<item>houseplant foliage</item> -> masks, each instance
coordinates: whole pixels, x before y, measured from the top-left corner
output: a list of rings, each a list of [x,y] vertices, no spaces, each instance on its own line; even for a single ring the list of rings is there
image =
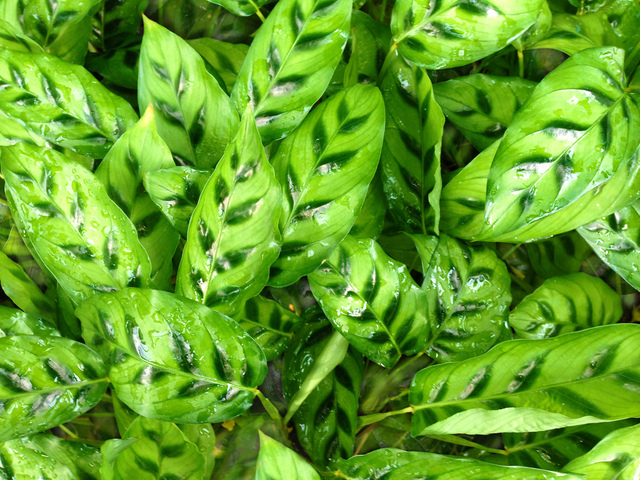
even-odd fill
[[[93,0],[0,0],[0,478],[5,479],[363,479],[639,479],[640,475],[640,5],[636,0]]]

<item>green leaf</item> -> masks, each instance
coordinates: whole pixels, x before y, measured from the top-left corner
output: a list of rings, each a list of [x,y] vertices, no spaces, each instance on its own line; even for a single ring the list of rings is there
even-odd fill
[[[350,52],[349,62],[353,71],[355,83],[363,83],[376,82],[382,67],[391,43],[391,34],[388,26],[374,20],[367,14],[359,10],[354,10],[351,19],[351,39],[347,45],[345,53]]]
[[[176,293],[198,301],[225,313],[232,314],[240,310],[246,300],[260,293],[268,281],[269,268],[279,255],[281,239],[277,224],[282,211],[281,194],[272,168],[267,159],[251,112],[247,110],[243,117],[238,134],[229,146],[205,187],[191,219],[187,239],[177,277]]]
[[[142,38],[136,36],[131,38],[130,43],[117,50],[109,50],[103,53],[98,54],[94,53],[89,53],[85,62],[85,67],[89,70],[96,73],[101,76],[103,80],[103,85],[107,81],[123,89],[135,90],[137,87],[139,72],[138,63],[140,52],[141,42]],[[133,103],[137,105],[137,101]]]
[[[282,354],[292,341],[293,335],[302,325],[302,319],[293,312],[282,307],[276,302],[261,296],[257,296],[247,300],[241,311],[233,316],[242,328],[256,341],[263,351],[268,362],[274,360]]]
[[[146,285],[149,280],[150,265],[147,255],[138,240],[134,227],[126,216],[108,196],[104,187],[88,170],[53,150],[21,144],[2,148],[2,171],[6,184],[6,192],[12,203],[12,212],[23,237],[29,240],[40,259],[73,301],[77,303],[97,292],[116,290],[127,286]]]
[[[440,216],[439,201],[442,186],[440,160],[444,121],[444,116],[434,97],[431,81],[424,70],[410,64],[395,51],[387,59],[386,69],[382,72],[380,82],[386,108],[386,127],[381,160],[383,185],[389,211],[401,229],[415,233],[438,233]]]
[[[560,275],[564,275],[580,271],[581,265],[591,252],[589,245],[575,231],[540,242],[530,243],[525,245],[526,250],[533,268],[537,274],[545,278],[549,278]]]
[[[288,479],[320,480],[320,476],[313,467],[306,462],[300,455],[260,431],[260,449],[256,471],[255,480]]]
[[[174,163],[168,148],[157,132],[153,109],[149,107],[141,119],[118,140],[101,163],[95,173],[96,177],[102,182],[111,198],[129,217],[136,228],[141,243],[148,255],[151,263],[151,280],[159,289],[168,289],[173,268],[172,259],[179,242],[180,237],[159,209],[146,194],[140,194],[144,174],[148,172],[174,167]]]
[[[466,65],[501,50],[535,23],[542,8],[542,0],[522,0],[515,2],[508,0],[443,0],[436,3],[425,0],[399,0],[394,5],[391,23],[391,28],[395,43],[403,57],[417,65],[430,69],[442,69]]]
[[[241,16],[249,16],[256,13],[262,5],[267,4],[269,0],[208,0],[213,3],[220,5],[233,14]]]
[[[44,318],[55,325],[56,321],[55,306],[53,302],[46,296],[34,282],[24,271],[20,265],[14,262],[6,255],[0,251],[0,285],[5,293],[13,302],[17,306],[27,313]]]
[[[42,47],[24,33],[21,29],[5,20],[0,18],[0,45],[3,49],[23,52],[42,53],[43,51]]]
[[[636,202],[608,216],[581,227],[577,231],[584,238],[601,260],[617,273],[636,290],[640,290],[640,229],[640,202]]]
[[[627,203],[637,197],[637,188],[627,188],[628,181],[633,184],[637,171],[635,151],[640,141],[640,107],[625,89],[626,83],[623,69],[624,51],[608,47],[590,49],[577,53],[542,80],[526,103],[518,112],[507,130],[492,164],[487,189],[487,202],[484,227],[477,239],[483,240],[519,242],[566,232],[616,210],[621,197]]]
[[[621,319],[623,311],[620,297],[602,279],[582,273],[575,273],[569,275],[554,277],[547,280],[530,295],[526,297],[509,315],[509,323],[519,337],[533,339],[550,337],[595,326],[615,323]]]
[[[640,414],[640,405],[637,401],[637,392],[640,387],[640,351],[637,347],[640,325],[622,324],[597,327],[541,340],[515,340],[501,343],[484,355],[460,362],[428,367],[415,376],[411,386],[410,401],[414,409],[412,435],[437,434],[486,434],[504,432],[523,432],[550,429],[636,417]]]
[[[134,478],[141,480],[154,480],[178,478],[185,480],[202,480],[205,473],[205,459],[198,449],[185,435],[177,425],[170,423],[137,416],[123,436],[124,441],[116,439],[105,442],[101,449],[103,456],[102,476],[104,480],[127,480]],[[136,440],[131,443],[127,440]]]
[[[179,165],[193,165],[199,168],[213,168],[234,136],[238,127],[238,116],[229,99],[213,77],[207,72],[204,61],[197,52],[179,37],[163,27],[145,18],[144,24],[145,32],[142,43],[139,68],[138,99],[140,110],[146,109],[149,104],[153,105],[159,134],[169,147]]]
[[[61,336],[56,328],[52,326],[50,322],[37,316],[25,313],[17,309],[0,306],[0,337],[4,337],[20,335],[58,336]]]
[[[483,245],[467,245],[442,233],[441,237],[412,235],[422,261],[424,276],[422,287],[426,293],[428,301],[428,315],[433,325],[433,333],[426,352],[439,362],[454,362],[480,355],[502,340],[510,339],[511,335],[507,325],[511,301],[510,286],[511,281],[505,264],[501,262],[493,251]]]
[[[525,102],[535,87],[536,83],[517,77],[499,77],[481,74],[476,74],[454,79],[434,85],[435,98],[446,116],[477,149],[484,150],[502,136],[514,117],[516,113]]]
[[[635,425],[612,432],[595,446],[591,451],[567,464],[562,471],[586,475],[586,478],[597,480],[598,479],[632,480],[640,476],[640,444],[638,440],[640,433],[640,425]]]
[[[125,433],[136,418],[138,418],[138,414],[136,413],[118,399],[117,395],[112,391],[110,392],[112,399],[114,413],[118,431],[123,438]],[[117,448],[110,448],[111,453],[113,453],[117,450],[119,450],[122,445],[121,443]]]
[[[93,25],[94,33],[98,38],[94,39],[95,43],[99,43],[103,50],[111,50],[123,47],[128,42],[132,35],[136,35],[141,25],[142,19],[142,13],[147,6],[148,1],[142,0],[119,0],[112,2],[101,2],[99,9],[93,20]]]
[[[393,260],[385,254],[381,247],[372,240],[363,240],[347,237],[320,268],[308,276],[311,289],[328,318],[337,330],[358,350],[371,360],[387,368],[393,367],[402,355],[412,355],[425,349],[429,339],[430,326],[427,317],[427,296],[414,282],[405,266]]]
[[[271,268],[270,285],[280,287],[290,285],[316,269],[331,253],[344,238],[353,226],[365,200],[368,187],[376,171],[382,146],[384,121],[384,105],[379,91],[373,86],[355,85],[337,93],[314,109],[297,130],[283,141],[272,161],[277,178],[283,188],[285,199],[284,206],[285,210],[280,223],[283,239],[281,255]]]
[[[361,210],[357,217],[353,226],[349,232],[349,235],[359,238],[371,238],[376,239],[381,235],[384,225],[386,210],[385,202],[383,201],[384,193],[380,174],[376,174],[370,184]]]
[[[81,66],[69,64],[51,55],[14,52],[4,49],[0,54],[0,81],[4,86],[0,93],[0,101],[4,113],[10,118],[19,122],[32,132],[53,143],[93,158],[103,158],[117,138],[137,120],[135,112],[126,101],[112,94]],[[0,135],[4,135],[4,124],[0,129]]]
[[[338,466],[343,478],[351,480],[368,480],[374,478],[383,478],[387,480],[403,480],[411,478],[427,478],[435,480],[458,480],[462,478],[470,480],[498,479],[511,480],[554,480],[558,479],[579,480],[580,476],[522,467],[507,467],[483,462],[476,460],[425,452],[415,452],[399,450],[394,448],[385,448],[363,455],[355,456],[348,460],[340,462]]]
[[[196,446],[198,450],[205,458],[205,468],[204,479],[210,479],[215,465],[215,456],[216,438],[214,430],[210,424],[182,424],[178,426],[188,440]]]
[[[190,219],[200,198],[202,192],[212,172],[208,170],[200,170],[189,167],[175,167],[166,169],[152,171],[145,173],[143,177],[145,188],[153,202],[157,205],[170,223],[186,239]]]
[[[293,417],[298,439],[315,464],[323,466],[333,465],[338,458],[349,458],[353,453],[356,429],[359,396],[364,364],[360,354],[351,350],[343,357],[310,392]],[[283,392],[286,398],[292,399],[307,382],[307,376],[316,369],[316,364],[321,356],[326,356],[326,349],[332,342],[332,333],[336,335],[328,321],[311,323],[297,334],[295,343],[285,354],[282,381]]]
[[[207,64],[209,70],[216,78],[221,85],[225,87],[226,91],[231,94],[233,88],[249,48],[248,46],[241,44],[236,44],[224,42],[211,38],[198,38],[200,39],[189,40],[188,44],[200,54]]]
[[[3,407],[3,413],[0,417],[0,442],[46,430],[78,417],[96,405],[107,389],[107,368],[96,353],[85,345],[65,338],[53,336],[44,337],[27,335],[0,338],[0,397]]]
[[[29,437],[25,437],[12,440],[0,444],[0,457],[3,461],[0,465],[0,477],[8,479],[23,479],[28,480],[37,479],[76,480],[97,480],[101,478],[99,472],[101,460],[99,451],[93,447],[82,443],[63,440],[51,434],[39,434]]]
[[[252,42],[232,92],[232,100],[241,113],[249,105],[253,111],[264,144],[283,138],[297,127],[324,92],[339,61],[347,39],[351,13],[351,0],[285,0],[277,3],[260,29]]]
[[[231,319],[200,304],[166,292],[130,288],[119,292],[97,295],[80,305],[76,312],[83,325],[83,338],[104,356],[113,358],[109,375],[119,399],[140,415],[161,420],[185,423],[212,423],[225,421],[242,413],[250,407],[256,391],[255,387],[263,382],[267,369],[264,355],[256,343]]]

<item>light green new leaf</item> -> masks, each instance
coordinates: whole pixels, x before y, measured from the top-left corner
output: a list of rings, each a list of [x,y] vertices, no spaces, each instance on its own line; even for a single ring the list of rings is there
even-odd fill
[[[50,322],[36,316],[25,313],[17,309],[0,306],[0,337],[23,335],[56,336],[61,336],[56,328],[52,326]]]
[[[251,112],[247,110],[243,117],[238,134],[229,146],[205,187],[191,219],[186,242],[177,277],[176,293],[203,303],[224,313],[233,314],[240,310],[246,300],[260,293],[267,282],[271,264],[277,259],[280,249],[281,237],[278,228],[278,221],[282,212],[281,193],[272,168],[267,159]]]
[[[166,169],[151,171],[143,175],[145,188],[153,202],[157,205],[170,223],[186,239],[190,219],[200,198],[202,192],[212,172],[208,170],[200,170],[189,167],[176,167]]]
[[[188,44],[196,50],[203,58],[207,64],[209,70],[216,78],[221,87],[230,94],[231,93],[249,48],[247,45],[223,42],[212,38],[198,38],[200,39],[189,40]]]
[[[110,92],[81,66],[69,64],[51,55],[14,52],[9,50],[0,50],[0,83],[4,84],[0,92],[0,104],[5,115],[23,125],[29,130],[48,141],[87,156],[98,158],[104,157],[115,140],[138,119],[134,111],[126,101]],[[4,122],[0,127],[0,135],[4,135]]]
[[[454,79],[434,85],[435,98],[446,116],[477,149],[484,150],[502,136],[512,120],[515,114],[525,102],[535,87],[536,83],[517,77],[499,77],[481,74],[475,74]]]
[[[0,478],[7,479],[22,479],[26,480],[39,479],[72,480],[97,480],[101,479],[99,471],[101,460],[99,451],[95,448],[85,444],[61,439],[51,434],[37,434],[32,436],[14,439],[0,444]]]
[[[557,236],[545,241],[525,244],[525,247],[532,267],[538,275],[546,278],[578,272],[585,259],[590,255],[591,249],[585,240],[583,240],[577,232],[573,231],[566,234]]]
[[[0,45],[3,49],[23,52],[42,53],[43,51],[42,47],[28,36],[19,28],[15,25],[3,19],[0,19]]]
[[[45,144],[45,140],[27,128],[16,120],[11,118],[4,112],[0,111],[0,146],[9,146],[21,142],[44,146]]]
[[[386,126],[381,161],[382,180],[389,211],[400,228],[406,231],[416,233],[439,233],[439,202],[442,185],[440,160],[443,130],[445,119],[435,99],[431,82],[425,71],[419,67],[410,64],[395,51],[387,59],[387,63],[380,82],[386,108]]]
[[[205,468],[204,479],[206,480],[210,479],[215,465],[216,441],[215,433],[211,424],[182,424],[178,426],[187,439],[196,446],[198,450],[205,458]]]
[[[496,52],[507,46],[536,22],[542,7],[542,0],[443,0],[434,2],[429,0],[399,0],[394,6],[391,21],[391,28],[395,43],[403,57],[417,65],[430,69],[442,69],[466,65]]]
[[[606,217],[581,227],[577,231],[588,243],[601,260],[617,273],[636,290],[640,290],[640,202],[636,202]]]
[[[264,144],[283,138],[297,127],[324,92],[340,59],[347,40],[352,4],[351,0],[285,0],[277,3],[260,29],[252,42],[232,92],[232,99],[240,113],[250,106],[253,111]]]
[[[140,242],[145,249],[151,262],[151,278],[156,288],[168,289],[173,267],[172,260],[180,238],[179,233],[174,230],[170,223],[147,195],[140,193],[143,177],[148,172],[174,167],[174,163],[168,148],[157,132],[153,109],[149,107],[141,119],[118,140],[100,164],[94,175],[105,185],[111,199],[129,216],[136,228]]]
[[[145,18],[144,25],[145,29],[140,55],[138,89],[138,102],[141,111],[146,109],[149,104],[153,105],[159,134],[168,145],[177,163],[181,165],[193,165],[199,168],[213,168],[236,133],[238,126],[238,116],[230,100],[214,78],[207,72],[204,61],[197,52],[182,39],[165,28]]]
[[[365,455],[359,455],[340,462],[338,466],[342,478],[350,480],[370,480],[376,478],[388,480],[406,480],[412,478],[427,478],[431,480],[459,480],[463,478],[470,480],[483,480],[487,479],[500,480],[581,480],[579,476],[523,467],[509,467],[487,463],[476,460],[425,452],[404,451],[393,448],[385,448],[376,450]]]
[[[256,470],[255,480],[290,479],[320,480],[321,478],[314,468],[309,464],[298,454],[260,431],[260,450]]]
[[[427,367],[415,376],[411,385],[410,402],[414,409],[412,435],[437,434],[487,434],[503,432],[522,432],[543,430],[636,417],[640,415],[640,403],[636,400],[640,386],[640,351],[637,347],[640,336],[640,325],[621,324],[596,327],[542,340],[514,340],[501,343],[484,355],[460,362]]]
[[[34,282],[24,271],[20,265],[14,262],[0,250],[0,286],[4,292],[13,302],[17,306],[27,313],[33,315],[41,317],[47,320],[52,324],[56,324],[56,309],[55,305],[40,289]]]
[[[353,453],[356,429],[359,396],[364,364],[360,353],[350,350],[343,358],[308,395],[293,417],[298,439],[315,464],[323,466],[333,465],[338,458],[349,458]],[[333,330],[329,321],[310,323],[297,335],[295,343],[285,354],[282,378],[282,387],[285,398],[293,399],[314,367],[315,362],[331,342]]]
[[[578,474],[583,474],[590,480],[636,480],[640,475],[640,425],[635,425],[612,432],[595,446],[591,451],[580,457],[573,460],[564,467],[562,471]]]
[[[151,418],[182,423],[216,423],[230,419],[246,411],[251,405],[256,392],[255,387],[261,384],[267,372],[266,360],[258,345],[231,319],[198,303],[163,291],[130,288],[119,292],[96,295],[78,307],[76,312],[82,323],[84,340],[105,357],[111,358],[109,377],[119,399],[138,414]]]
[[[0,442],[46,430],[78,417],[96,405],[104,394],[108,384],[106,377],[107,369],[98,355],[87,346],[69,339],[55,336],[44,337],[27,335],[0,338],[0,402],[3,412],[0,416]]]
[[[511,334],[507,325],[511,300],[509,274],[505,265],[491,249],[481,245],[467,245],[442,233],[441,237],[431,236],[412,235],[422,261],[424,275],[422,288],[426,293],[428,301],[428,314],[433,326],[433,331],[427,353],[439,362],[454,362],[480,355],[502,340],[511,339]]]
[[[517,113],[507,130],[492,164],[488,184],[484,226],[478,240],[520,242],[566,232],[614,211],[622,197],[628,198],[621,207],[638,197],[637,188],[626,187],[637,175],[637,158],[634,154],[640,140],[640,107],[633,95],[627,92],[624,71],[624,52],[616,47],[587,49],[574,55],[542,80],[526,103]]]
[[[547,280],[531,294],[524,298],[520,304],[509,314],[509,323],[519,337],[531,339],[551,337],[594,326],[615,323],[621,319],[623,311],[620,296],[601,279],[582,273],[575,273],[569,275],[554,277]]]
[[[196,446],[185,435],[178,426],[172,423],[149,419],[144,417],[137,417],[131,424],[123,436],[123,440],[114,439],[106,441],[101,448],[103,456],[102,475],[103,480],[129,480],[133,478],[140,480],[161,480],[168,479],[195,480],[202,480],[205,473],[205,459]]]
[[[353,226],[365,200],[368,187],[377,169],[384,132],[384,106],[382,96],[375,86],[357,84],[337,93],[319,105],[293,134],[283,141],[272,161],[277,178],[284,191],[284,212],[280,224],[283,235],[283,244],[280,256],[271,269],[270,285],[281,287],[292,284],[318,267],[331,253],[344,238]]]
[[[2,148],[2,172],[5,178],[7,195],[11,202],[12,212],[23,237],[30,241],[40,260],[57,280],[59,285],[76,304],[97,292],[111,291],[130,286],[148,285],[150,268],[148,256],[141,245],[131,222],[109,197],[105,188],[91,172],[56,151],[24,144]]]
[[[272,361],[282,354],[292,341],[293,335],[302,325],[302,319],[293,312],[284,308],[274,301],[261,296],[256,296],[246,301],[241,311],[232,316],[240,326],[256,341],[263,351],[268,361]]]
[[[372,240],[347,237],[320,268],[308,276],[311,289],[327,317],[353,346],[371,360],[387,368],[393,367],[402,355],[410,355],[423,351],[429,340],[430,326],[427,316],[427,296],[414,282],[405,266],[387,256],[379,245]]]

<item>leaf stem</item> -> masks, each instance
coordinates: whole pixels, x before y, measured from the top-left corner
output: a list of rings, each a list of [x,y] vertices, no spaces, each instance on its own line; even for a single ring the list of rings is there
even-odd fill
[[[288,431],[284,422],[278,410],[268,398],[259,390],[255,388],[255,394],[259,399],[272,420],[277,424],[283,434],[284,438],[288,440]]]
[[[517,51],[518,57],[519,70],[519,74],[520,78],[524,78],[524,60],[523,51],[520,47]]]
[[[408,413],[413,413],[415,409],[412,405],[403,409],[382,413],[360,416],[358,419],[358,430],[372,424],[377,423],[389,417],[398,415],[402,415]]]
[[[266,20],[264,16],[257,5],[255,3],[253,0],[249,0],[249,2],[256,10],[256,14],[260,19],[263,24]]]
[[[512,255],[522,244],[523,243],[520,243],[515,245],[504,254],[501,258],[502,262],[503,261]]]
[[[79,437],[66,427],[63,425],[58,425],[59,428],[66,433],[69,437],[74,439],[78,439]]]

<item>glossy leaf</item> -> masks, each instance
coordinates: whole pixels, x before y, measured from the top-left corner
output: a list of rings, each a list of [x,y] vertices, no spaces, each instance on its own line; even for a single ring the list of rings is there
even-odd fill
[[[0,441],[6,441],[18,437],[46,430],[73,419],[92,408],[99,402],[107,387],[106,367],[97,354],[85,345],[65,338],[53,336],[45,337],[25,335],[0,338],[0,374],[2,381],[0,387],[0,397],[3,407],[3,414],[0,418]]]
[[[205,459],[194,444],[190,442],[177,425],[169,423],[137,416],[124,435],[122,440],[108,440],[101,448],[104,459],[102,470],[102,480],[127,480],[133,478],[141,480],[156,480],[174,478],[178,478],[186,480],[202,480],[205,472]],[[136,440],[130,443],[127,439]]]
[[[343,477],[352,480],[368,480],[374,478],[382,478],[390,480],[399,480],[413,478],[427,478],[435,480],[457,480],[461,478],[472,480],[496,479],[513,480],[557,480],[555,479],[577,480],[582,477],[572,475],[522,467],[507,467],[483,462],[476,460],[423,452],[404,451],[393,448],[385,448],[363,455],[355,456],[348,460],[340,462],[338,467]]]
[[[591,451],[580,457],[571,461],[564,467],[563,471],[584,475],[588,478],[599,479],[632,480],[639,477],[640,471],[640,445],[638,441],[640,433],[640,426],[635,425],[612,432],[595,446]]]
[[[101,478],[99,472],[101,460],[99,451],[95,448],[82,443],[63,440],[51,434],[37,434],[30,437],[24,437],[8,441],[0,444],[0,457],[2,461],[0,465],[0,477],[8,479],[23,479],[27,480],[36,479],[75,480],[80,478],[84,480],[97,480]]]
[[[52,326],[50,322],[39,317],[25,313],[17,309],[0,306],[0,337],[4,337],[20,335],[58,336],[61,336],[56,328]]]
[[[293,335],[302,325],[302,319],[293,312],[284,308],[274,301],[261,296],[257,296],[247,300],[240,312],[234,315],[234,318],[245,331],[256,341],[263,351],[268,361],[272,361],[282,354],[292,341]]]
[[[320,476],[313,467],[306,462],[300,455],[259,431],[260,439],[260,451],[256,471],[255,480],[263,480],[293,478],[309,480],[320,480]]]
[[[225,148],[233,138],[238,127],[238,116],[226,94],[211,75],[207,72],[204,61],[193,48],[175,34],[146,18],[144,25],[145,29],[140,56],[138,91],[138,102],[141,110],[146,109],[149,104],[153,105],[159,134],[169,147],[179,165],[193,165],[199,168],[213,168],[224,152]]]
[[[210,424],[182,424],[178,426],[185,436],[188,441],[194,444],[200,453],[204,456],[205,462],[205,468],[204,479],[210,479],[215,465],[215,456],[216,438],[214,430]]]
[[[255,387],[263,382],[267,369],[264,355],[256,343],[233,321],[221,314],[197,303],[166,292],[137,289],[126,289],[120,292],[97,295],[83,303],[76,311],[83,325],[83,338],[104,356],[112,358],[109,376],[119,399],[139,414],[149,418],[184,423],[209,423],[225,421],[242,413],[250,407],[255,394]]]
[[[100,3],[100,7],[93,20],[93,26],[94,34],[99,37],[96,42],[105,50],[112,52],[117,48],[121,47],[127,44],[132,35],[136,34],[142,23],[142,13],[148,4],[143,0],[118,0],[116,1]]]
[[[380,175],[376,175],[370,184],[361,210],[357,217],[353,226],[349,232],[349,235],[359,238],[370,238],[377,239],[381,234],[384,226],[385,216],[387,211],[385,204],[382,200],[384,197],[383,187]]]
[[[616,45],[614,32],[606,17],[600,13],[593,13],[582,15],[574,15],[559,13],[553,15],[552,23],[550,29],[544,37],[529,47],[531,49],[553,49],[561,51],[569,56],[578,52],[589,48],[610,45]]]
[[[277,225],[281,212],[281,194],[271,166],[266,158],[255,123],[250,111],[246,111],[243,117],[238,135],[229,146],[205,187],[190,222],[186,243],[177,278],[176,293],[213,307],[222,312],[232,314],[239,311],[245,301],[259,293],[267,283],[269,267],[279,255],[281,238]]]
[[[597,327],[543,340],[516,340],[501,343],[484,355],[460,362],[428,367],[415,376],[411,386],[410,401],[413,407],[412,434],[486,434],[502,432],[521,432],[543,430],[636,417],[640,411],[640,406],[637,401],[637,391],[640,380],[640,352],[636,346],[640,333],[640,325],[621,324]]]
[[[529,243],[525,245],[532,267],[536,273],[546,278],[573,273],[580,271],[581,265],[591,252],[589,245],[582,239],[578,233],[574,231],[567,234],[556,236],[550,239],[541,242]]]
[[[623,313],[620,298],[603,280],[583,273],[575,273],[569,275],[554,277],[547,280],[530,295],[526,297],[509,315],[509,323],[514,329],[519,337],[532,339],[556,336],[573,331],[600,325],[610,324],[619,321]]]
[[[232,92],[232,100],[241,113],[249,105],[253,111],[264,144],[283,138],[297,127],[326,89],[339,61],[347,39],[351,13],[351,0],[286,0],[277,3],[260,29],[252,42]]]
[[[51,55],[24,53],[2,50],[0,54],[0,81],[4,86],[0,93],[0,101],[4,114],[22,124],[30,131],[53,143],[91,157],[103,158],[114,141],[137,120],[135,112],[126,101],[112,94],[81,66],[71,65]],[[0,134],[4,136],[4,127],[0,125]]]
[[[488,147],[501,137],[511,122],[515,114],[525,102],[535,87],[536,83],[517,77],[499,77],[481,74],[476,74],[454,79],[434,85],[435,98],[446,116],[477,149],[482,150]]]
[[[543,0],[523,0],[516,2],[508,0],[446,0],[435,2],[424,0],[400,0],[394,4],[391,26],[394,40],[402,56],[417,65],[430,69],[441,69],[466,65],[498,51],[505,47],[534,24],[541,10]]]
[[[640,107],[627,91],[623,68],[624,51],[614,48],[594,48],[577,53],[550,74],[540,83],[524,106],[520,109],[507,130],[492,164],[487,189],[487,203],[484,228],[478,238],[484,240],[519,242],[565,232],[616,210],[616,201],[622,196],[637,197],[636,188],[625,192],[626,185],[636,172],[629,166],[637,161],[634,153],[640,141]],[[590,202],[599,195],[600,202]]]
[[[405,266],[389,258],[373,240],[363,240],[347,237],[320,268],[308,276],[312,291],[330,321],[356,349],[373,361],[387,368],[394,366],[402,354],[411,355],[422,351],[426,346],[429,338],[430,326],[427,317],[427,296],[413,281]]]
[[[354,10],[352,14],[351,23],[351,37],[346,49],[350,51],[349,63],[353,65],[353,73],[355,76],[356,83],[371,83],[377,80],[389,48],[391,44],[391,34],[388,26],[374,20],[368,15],[360,10]]]
[[[606,217],[579,228],[578,232],[588,243],[601,260],[638,291],[640,288],[640,203],[636,202]]]
[[[364,363],[360,354],[352,350],[347,353],[339,364],[312,390],[293,417],[298,439],[315,464],[323,466],[331,465],[340,458],[349,458],[353,453],[355,438],[359,395]],[[316,360],[330,341],[333,330],[329,322],[317,322],[306,326],[296,337],[296,343],[286,352],[283,373],[283,391],[286,397],[290,399],[296,394],[313,367]]]
[[[23,144],[2,149],[2,170],[6,183],[6,193],[13,203],[12,212],[24,238],[28,238],[39,258],[73,301],[77,303],[98,292],[115,290],[133,285],[146,285],[149,280],[150,265],[147,255],[138,240],[134,227],[126,216],[108,196],[105,188],[89,171],[55,151]]]
[[[189,40],[188,44],[200,54],[208,65],[209,70],[216,78],[221,87],[230,94],[232,91],[241,68],[248,51],[248,46],[241,44],[236,44],[223,42],[212,38],[198,38],[200,39]]]
[[[384,105],[379,91],[373,86],[355,85],[341,91],[319,105],[293,134],[283,141],[272,161],[277,178],[283,188],[285,198],[283,215],[280,224],[283,235],[283,243],[279,258],[272,266],[269,284],[280,287],[289,285],[315,270],[331,253],[344,238],[353,226],[365,200],[368,187],[376,171],[381,150],[384,122]]]
[[[42,47],[23,32],[22,29],[10,23],[4,19],[0,19],[0,45],[3,49],[23,52],[42,53],[43,51]]]
[[[426,352],[439,362],[454,362],[480,355],[497,343],[512,337],[507,325],[511,300],[509,274],[505,264],[501,262],[493,251],[481,245],[467,245],[442,233],[441,237],[412,235],[422,260],[424,276],[422,288],[426,293],[428,301],[428,314],[433,326],[433,333]]]
[[[200,170],[189,167],[176,167],[159,170],[149,171],[143,175],[145,188],[153,202],[157,205],[170,223],[183,237],[187,237],[189,221],[198,202],[202,192],[212,172],[208,170]]]
[[[431,82],[424,70],[410,64],[395,51],[388,58],[386,68],[380,81],[386,108],[386,124],[381,163],[382,180],[389,211],[401,229],[415,233],[439,233],[439,201],[442,186],[440,160],[444,120],[442,112],[435,99]]]

